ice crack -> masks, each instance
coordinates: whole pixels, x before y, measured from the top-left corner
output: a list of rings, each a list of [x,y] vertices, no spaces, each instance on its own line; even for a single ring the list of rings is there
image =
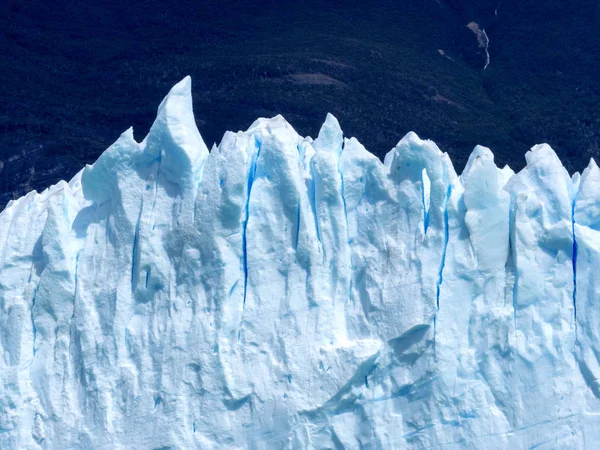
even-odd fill
[[[37,293],[39,286],[38,284],[35,289],[32,298],[31,309],[30,307],[31,315],[32,330],[33,336],[33,340],[32,344],[33,354],[35,356],[37,351],[35,346],[36,342],[37,332],[37,328],[35,324],[34,310],[36,299]]]
[[[256,151],[253,156],[251,162],[248,174],[247,183],[247,196],[245,204],[245,217],[242,226],[242,261],[244,276],[244,285],[243,304],[245,307],[247,294],[248,273],[247,250],[247,228],[250,212],[250,202],[251,192],[256,173],[256,166],[257,160],[260,154],[261,144],[259,140],[255,138]]]
[[[507,267],[509,262],[513,277],[512,294],[513,318],[514,329],[515,335],[517,330],[517,314],[518,292],[518,284],[517,255],[515,241],[516,243],[516,226],[514,213],[515,203],[514,196],[511,195],[510,201],[509,218],[509,258],[507,261]]]
[[[143,201],[141,201],[140,208],[134,233],[132,253],[131,280],[131,289],[133,293],[137,287],[139,268],[140,251],[139,244],[139,240],[140,224],[143,207]]]
[[[155,185],[153,202],[152,206],[151,215],[150,217],[153,218],[154,210],[155,210],[156,202],[158,196],[159,182],[161,172],[162,158],[162,150],[159,155],[157,160],[158,164],[155,181]],[[154,224],[153,226],[152,230],[153,228],[154,230]]]
[[[300,236],[301,216],[301,207],[300,203],[298,203],[296,217],[296,226],[294,240],[293,245],[295,250],[296,249],[297,249]]]
[[[574,317],[575,337],[577,341],[577,305],[576,301],[577,291],[577,254],[578,250],[576,237],[575,232],[575,212],[576,196],[572,202],[571,218],[572,238],[573,242],[572,253],[572,260],[573,282],[573,295],[572,299],[574,311]]]
[[[434,336],[435,334],[437,314],[440,308],[440,292],[443,281],[443,272],[445,265],[446,254],[449,237],[449,229],[448,206],[448,202],[452,192],[452,185],[450,184],[447,189],[443,204],[443,221],[444,237],[440,265],[438,271],[438,279],[436,285],[436,311],[434,315]]]
[[[309,198],[315,224],[316,235],[318,242],[321,242],[320,227],[319,229],[318,219],[317,202],[316,187],[315,178],[315,174],[311,166],[311,172],[310,189]],[[311,165],[312,167],[312,160]]]
[[[344,179],[343,174],[340,169],[339,166],[339,158],[337,164],[337,169],[340,177],[341,183],[341,197],[343,204],[343,208],[345,220],[346,230],[347,241],[349,241],[349,230],[348,223],[347,206],[345,197],[344,186]]]
[[[422,171],[421,197],[423,209],[424,219],[424,232],[426,235],[429,226],[430,216],[429,212],[430,206],[430,195],[431,183],[426,170],[425,167]]]

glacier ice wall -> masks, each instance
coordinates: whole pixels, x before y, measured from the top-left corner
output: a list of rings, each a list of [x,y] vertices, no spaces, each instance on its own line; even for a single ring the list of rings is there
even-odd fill
[[[329,114],[316,140],[300,137],[282,117],[258,120],[245,132],[229,133],[209,153],[195,125],[188,77],[169,92],[147,137],[139,144],[128,129],[98,160],[70,180],[14,201],[0,214],[0,449],[73,448],[334,448],[443,448],[452,449],[599,448],[600,433],[600,171],[595,163],[571,178],[549,145],[536,146],[526,155],[527,167],[519,173],[497,168],[490,150],[476,146],[462,175],[456,175],[449,157],[434,144],[409,132],[381,162],[355,139],[344,139],[337,120]]]

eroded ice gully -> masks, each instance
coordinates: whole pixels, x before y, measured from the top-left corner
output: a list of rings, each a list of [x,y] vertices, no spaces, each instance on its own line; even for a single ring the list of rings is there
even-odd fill
[[[226,133],[220,145],[209,152],[194,124],[190,80],[186,77],[162,102],[149,135],[139,144],[129,129],[94,163],[69,181],[12,202],[0,215],[0,448],[442,448],[595,448],[600,441],[600,312],[600,171],[593,160],[584,172],[571,178],[549,146],[539,144],[526,155],[527,167],[518,174],[496,167],[490,150],[476,146],[461,176],[435,144],[408,133],[381,163],[354,138],[345,140],[337,120],[329,114],[316,140],[300,137],[282,117],[257,120],[246,132]]]

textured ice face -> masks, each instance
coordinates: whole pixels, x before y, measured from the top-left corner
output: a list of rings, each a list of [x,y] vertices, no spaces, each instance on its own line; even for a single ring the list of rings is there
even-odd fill
[[[161,103],[156,121],[141,144],[129,129],[94,163],[71,180],[14,201],[0,215],[0,449],[43,448],[498,448],[597,448],[600,443],[600,312],[600,171],[593,160],[581,176],[570,178],[550,146],[535,146],[527,156],[528,166],[518,174],[496,167],[489,149],[476,147],[463,174],[458,178],[446,153],[409,132],[381,163],[354,138],[345,140],[337,120],[329,114],[316,140],[300,137],[282,117],[257,120],[246,132],[226,133],[220,145],[209,153],[193,121],[190,80],[186,77]]]

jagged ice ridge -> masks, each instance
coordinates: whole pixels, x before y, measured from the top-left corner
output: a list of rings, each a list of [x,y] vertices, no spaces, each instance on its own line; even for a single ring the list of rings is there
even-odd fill
[[[570,177],[549,145],[536,145],[526,156],[528,165],[519,173],[497,168],[490,150],[476,146],[462,175],[457,175],[447,154],[409,132],[381,162],[355,139],[344,139],[337,120],[329,114],[316,140],[300,137],[281,116],[258,120],[245,132],[229,133],[209,153],[195,125],[189,77],[175,86],[161,104],[149,135],[138,144],[131,129],[71,180],[11,202],[0,215],[0,449],[75,448],[260,448],[442,448],[453,449],[598,448],[600,441],[600,309],[600,171],[593,160],[583,174]]]

